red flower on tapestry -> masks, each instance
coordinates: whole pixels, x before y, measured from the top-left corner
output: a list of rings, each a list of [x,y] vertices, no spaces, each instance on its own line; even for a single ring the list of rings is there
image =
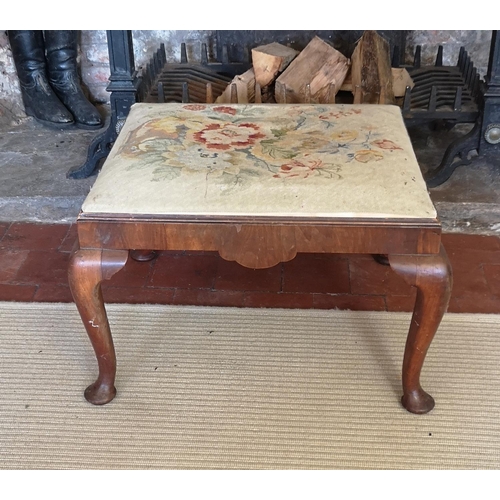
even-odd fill
[[[248,123],[238,124],[226,123],[224,124],[210,124],[202,130],[193,134],[194,140],[205,145],[207,149],[220,150],[241,149],[246,148],[252,145],[259,139],[266,137],[260,130],[257,125]]]
[[[185,109],[192,111],[200,111],[205,109],[206,107],[205,105],[199,104],[188,104],[182,107]]]
[[[217,112],[229,114],[231,115],[235,115],[236,113],[236,109],[226,106],[217,106],[219,107],[214,107],[213,110]]]
[[[322,160],[313,160],[305,161],[291,160],[291,161],[280,166],[280,170],[272,177],[279,178],[291,178],[295,177],[306,178],[317,173],[317,169],[322,167]]]
[[[385,139],[380,139],[382,140],[377,140],[370,143],[382,149],[395,150],[401,150],[402,148],[396,145],[393,141]]]
[[[354,108],[347,111],[330,112],[330,113],[319,115],[319,119],[324,120],[330,121],[333,118],[338,119],[349,116],[353,114],[361,114],[361,109],[354,109]]]

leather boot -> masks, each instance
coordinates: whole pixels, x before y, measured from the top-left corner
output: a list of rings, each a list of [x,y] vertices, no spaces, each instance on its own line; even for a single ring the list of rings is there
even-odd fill
[[[48,68],[49,82],[55,92],[64,105],[71,111],[77,127],[87,129],[97,129],[103,127],[103,121],[98,111],[88,100],[82,90],[77,69],[77,30],[48,30],[44,32],[46,56]]]
[[[44,124],[58,128],[64,128],[73,125],[74,121],[72,116],[55,94],[48,81],[42,31],[36,30],[8,30],[8,36],[19,81],[26,114],[33,117]]]

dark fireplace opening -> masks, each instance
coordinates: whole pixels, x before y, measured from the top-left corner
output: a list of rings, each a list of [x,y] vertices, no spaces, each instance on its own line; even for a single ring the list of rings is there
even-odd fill
[[[68,177],[75,178],[87,177],[96,173],[102,160],[106,157],[127,115],[133,102],[207,102],[207,96],[214,101],[237,75],[241,75],[251,67],[251,49],[268,43],[277,42],[300,51],[316,36],[327,42],[345,56],[350,57],[363,31],[344,30],[328,31],[216,31],[214,58],[209,60],[207,45],[202,43],[199,62],[189,62],[185,44],[181,44],[181,62],[167,61],[164,47],[161,43],[141,72],[136,72],[133,54],[132,31],[111,30],[107,32],[111,73],[109,86],[111,109],[110,127],[92,142],[89,148],[87,161],[83,166],[68,172]],[[481,78],[466,50],[462,46],[457,57],[457,64],[452,66],[443,65],[443,47],[436,47],[435,63],[431,65],[421,65],[421,47],[417,46],[411,64],[405,62],[407,32],[402,30],[376,32],[387,40],[390,48],[391,67],[406,68],[413,81],[413,88],[407,86],[404,95],[396,100],[408,128],[424,125],[453,128],[456,124],[474,124],[472,131],[448,146],[440,165],[426,176],[430,187],[438,185],[449,178],[457,166],[471,161],[471,150],[490,155],[497,150],[496,134],[500,136],[500,125],[495,125],[500,119],[500,105],[487,97],[497,95],[497,79],[498,53],[496,32],[493,32],[488,75],[485,82]],[[343,103],[352,102],[352,93],[339,91],[334,102]]]

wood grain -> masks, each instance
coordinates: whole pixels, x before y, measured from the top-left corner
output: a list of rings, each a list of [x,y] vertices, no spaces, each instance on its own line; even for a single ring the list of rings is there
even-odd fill
[[[360,39],[355,48],[351,57],[351,77],[354,100],[355,104],[367,103],[368,104],[395,104],[392,80],[392,75],[389,43],[375,31],[371,30],[366,30]]]
[[[243,104],[255,102],[255,89],[256,81],[254,71],[252,68],[241,75],[237,75],[230,83],[219,97],[214,101],[217,103],[236,103]],[[234,92],[236,92],[236,98],[233,96]]]
[[[256,82],[263,88],[271,84],[279,74],[283,72],[292,61],[299,53],[299,51],[281,44],[275,42],[257,47],[251,50],[252,58],[252,65],[254,70]]]
[[[97,380],[86,389],[84,393],[86,399],[91,403],[97,405],[103,405],[115,398],[116,390],[114,385],[116,372],[116,357],[108,320],[104,304],[101,288],[101,282],[110,278],[124,266],[128,258],[129,251],[122,250],[81,249],[76,248],[72,254],[69,266],[69,283],[73,297],[94,350],[98,364],[99,372]]]
[[[310,84],[310,102],[317,103],[330,103],[331,94],[330,85],[334,84],[335,94],[340,90],[349,68],[349,59],[342,54],[329,44],[318,37],[314,37],[311,41],[290,64],[287,68],[275,81],[275,98],[277,103],[299,103],[306,102],[304,98],[306,85]]]
[[[402,404],[410,412],[420,414],[429,412],[435,405],[434,399],[426,392],[422,388],[420,384],[420,375],[427,352],[449,303],[452,285],[452,270],[444,248],[441,246],[439,255],[389,255],[389,262],[392,269],[403,277],[406,282],[417,289],[416,301],[407,339],[402,369],[403,391]]]
[[[238,262],[246,267],[260,268],[270,262],[274,266],[277,262],[290,260],[292,252],[321,253],[356,253],[377,254],[400,253],[439,253],[441,230],[438,222],[409,223],[389,221],[332,221],[328,222],[298,221],[283,222],[278,220],[258,221],[198,221],[124,220],[108,221],[80,220],[78,226],[80,245],[87,248],[105,248],[114,249],[218,251],[224,258]]]

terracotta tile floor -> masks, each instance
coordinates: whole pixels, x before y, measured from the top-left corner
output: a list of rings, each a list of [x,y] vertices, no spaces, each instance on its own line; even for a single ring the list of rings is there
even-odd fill
[[[240,307],[330,308],[362,310],[412,311],[415,291],[389,268],[376,263],[370,255],[342,255],[300,254],[293,260],[265,270],[251,270],[223,260],[214,252],[161,252],[155,260],[143,263],[132,260],[110,280],[103,283],[103,294],[106,302],[233,306]],[[72,299],[67,280],[67,265],[76,235],[75,226],[67,224],[0,223],[0,301],[29,301],[70,302]],[[443,241],[454,269],[454,285],[449,312],[500,313],[500,237],[458,234],[443,234]]]

